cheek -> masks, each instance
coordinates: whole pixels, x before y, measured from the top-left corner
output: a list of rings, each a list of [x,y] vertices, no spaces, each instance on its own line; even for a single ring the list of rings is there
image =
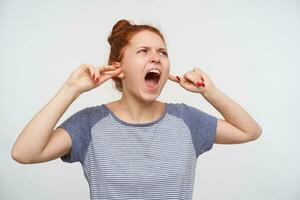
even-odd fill
[[[165,58],[163,61],[163,65],[167,68],[171,67],[170,66],[170,62],[169,58]]]
[[[133,79],[138,79],[145,74],[144,73],[144,67],[146,64],[146,62],[145,61],[141,59],[137,59],[135,58],[130,60],[132,61],[124,63],[123,68],[124,75]]]
[[[170,62],[168,62],[170,61],[166,62],[165,66],[165,70],[167,74],[168,75],[169,75],[170,69]]]
[[[124,78],[127,83],[128,84],[133,85],[137,85],[141,83],[139,82],[144,80],[143,68],[141,67],[127,66],[127,67],[123,69],[124,74]]]

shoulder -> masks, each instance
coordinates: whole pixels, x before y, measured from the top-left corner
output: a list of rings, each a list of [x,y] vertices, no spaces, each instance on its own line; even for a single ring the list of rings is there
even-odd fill
[[[168,110],[169,114],[171,114],[179,117],[180,116],[182,117],[186,115],[192,114],[196,112],[203,112],[197,108],[190,106],[184,103],[169,103],[167,104],[168,106]]]
[[[69,122],[77,122],[86,124],[90,124],[92,125],[96,123],[100,120],[106,117],[109,113],[104,105],[93,105],[95,106],[91,106],[83,108],[79,110],[70,116],[66,121]]]
[[[83,111],[84,109],[86,113],[89,118],[90,121],[92,125],[96,123],[101,120],[107,116],[108,116],[109,112],[109,111],[105,105],[103,104],[101,105],[96,105],[84,108]]]
[[[217,118],[214,116],[203,111],[198,108],[188,105],[184,103],[168,103],[168,113],[178,118],[180,118],[186,122],[188,124],[199,123],[199,121],[202,122],[202,123],[208,121],[206,120],[211,120],[215,121]]]
[[[184,107],[185,104],[181,103],[167,103],[168,111],[169,114],[175,114],[175,115],[179,113],[179,112],[181,113],[183,111]]]

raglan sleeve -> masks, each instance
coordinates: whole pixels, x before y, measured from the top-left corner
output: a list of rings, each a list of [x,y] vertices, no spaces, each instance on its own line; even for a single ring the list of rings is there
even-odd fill
[[[60,124],[57,128],[61,128],[66,130],[69,135],[70,135],[72,142],[71,150],[66,154],[61,157],[61,160],[65,162],[71,163],[73,162],[82,161],[90,140],[90,124],[89,117],[88,108],[84,108],[84,109],[78,111],[74,114],[72,115]]]
[[[197,156],[197,157],[201,154],[205,152],[210,150],[213,146],[215,140],[216,134],[217,122],[218,118],[214,116],[200,110],[194,107],[189,106],[185,104],[181,104],[183,105],[183,112],[184,118],[191,132],[192,138],[195,148]]]

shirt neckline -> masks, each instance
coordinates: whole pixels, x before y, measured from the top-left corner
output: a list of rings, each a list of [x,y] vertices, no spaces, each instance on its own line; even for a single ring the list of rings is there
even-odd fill
[[[142,123],[135,123],[127,122],[121,119],[117,116],[104,104],[100,105],[108,112],[109,112],[114,119],[124,125],[129,126],[141,127],[154,125],[155,124],[161,121],[165,116],[167,112],[168,107],[168,103],[164,103],[165,107],[164,105],[165,108],[160,117],[159,118],[154,120],[150,122]]]

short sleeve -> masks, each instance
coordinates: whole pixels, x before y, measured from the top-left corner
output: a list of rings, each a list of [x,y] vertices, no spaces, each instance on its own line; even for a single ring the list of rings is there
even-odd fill
[[[89,120],[88,107],[77,112],[65,120],[62,124],[58,126],[58,128],[62,128],[66,130],[70,136],[72,141],[72,146],[70,152],[62,156],[61,158],[64,162],[68,162],[70,163],[79,161],[83,161],[84,157],[84,155],[88,147],[90,140],[90,122]]]
[[[197,157],[201,154],[211,149],[214,143],[216,135],[217,121],[217,117],[214,116],[204,112],[196,108],[189,106],[185,104],[181,104],[183,105],[183,117],[185,122],[189,128],[191,132],[192,138],[195,148]]]

